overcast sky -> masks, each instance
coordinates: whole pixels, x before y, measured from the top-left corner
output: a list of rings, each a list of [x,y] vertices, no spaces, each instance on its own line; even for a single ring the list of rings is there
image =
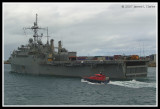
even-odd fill
[[[104,3],[106,2],[100,3],[54,3],[3,3],[3,36],[4,58],[5,60],[9,58],[11,52],[22,44],[25,45],[28,43],[28,39],[32,37],[32,31],[26,29],[26,35],[24,32],[23,27],[31,27],[35,21],[36,12],[38,15],[38,26],[47,28],[48,26],[50,39],[53,38],[55,41],[55,46],[58,46],[58,41],[61,40],[65,48],[69,51],[77,51],[78,56],[109,56],[117,54],[122,55],[130,55],[132,54],[145,55],[145,56],[156,53],[157,23],[157,3]],[[46,36],[46,31],[42,30],[38,32],[40,35],[43,31],[44,36]],[[42,40],[45,45],[47,38],[43,36]],[[130,4],[133,7],[125,7]]]

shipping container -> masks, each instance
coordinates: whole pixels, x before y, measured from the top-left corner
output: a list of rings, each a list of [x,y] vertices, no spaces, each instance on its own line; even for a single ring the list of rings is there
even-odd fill
[[[97,59],[96,55],[94,58],[93,56],[93,60],[97,60]]]
[[[142,60],[145,60],[145,57],[141,57],[138,59]]]
[[[109,60],[109,56],[106,56],[105,59],[108,60]]]
[[[107,56],[106,55],[105,60],[113,60],[113,56]]]
[[[150,56],[146,56],[146,59],[149,60],[150,60]]]
[[[114,55],[114,60],[116,60],[121,59],[121,55]]]
[[[105,60],[105,57],[103,56],[99,56],[101,57],[97,57],[97,60]]]
[[[154,55],[150,55],[150,60],[154,61],[152,60],[154,60]]]
[[[131,55],[131,60],[138,60],[139,58],[139,56],[137,55]]]
[[[88,56],[90,57],[86,57],[86,60],[93,60],[94,57],[92,56]]]
[[[110,55],[109,60],[113,60],[113,56],[111,56]]]
[[[86,57],[77,57],[77,60],[86,60]]]

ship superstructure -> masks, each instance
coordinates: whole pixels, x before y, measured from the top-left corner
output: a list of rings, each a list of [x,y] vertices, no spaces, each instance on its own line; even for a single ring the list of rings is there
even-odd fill
[[[58,47],[55,47],[54,43],[54,39],[48,40],[48,28],[40,28],[37,23],[38,17],[37,13],[36,16],[36,20],[31,28],[24,28],[33,30],[34,34],[33,33],[33,38],[29,38],[28,44],[26,45],[20,45],[22,46],[17,48],[19,49],[13,51],[10,58],[11,66],[11,71],[21,73],[34,74],[55,75],[61,76],[80,77],[89,76],[95,74],[99,72],[102,72],[111,79],[114,78],[122,79],[140,77],[146,77],[147,75],[147,61],[143,60],[77,60],[77,53],[75,52],[69,52],[66,48],[62,47],[62,45],[61,41],[58,41]],[[38,32],[39,29],[46,29],[47,31],[47,41],[45,45],[41,40],[43,36],[43,34],[39,35]],[[54,49],[58,49],[57,51]]]

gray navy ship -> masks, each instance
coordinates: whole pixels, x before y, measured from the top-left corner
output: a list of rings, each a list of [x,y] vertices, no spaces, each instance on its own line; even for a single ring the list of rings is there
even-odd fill
[[[21,45],[18,49],[13,51],[10,57],[11,68],[11,72],[23,73],[25,74],[46,75],[66,76],[71,77],[79,77],[90,76],[95,74],[101,72],[107,76],[111,79],[124,79],[142,77],[147,77],[147,61],[143,60],[79,60],[75,57],[77,57],[77,53],[75,52],[69,52],[66,48],[62,47],[61,41],[58,42],[58,47],[55,47],[53,38],[49,42],[47,33],[47,40],[46,44],[43,44],[41,39],[43,36],[43,34],[39,35],[38,32],[39,29],[46,29],[48,34],[48,28],[40,28],[37,23],[37,17],[38,15],[36,13],[36,21],[35,21],[33,26],[29,28],[24,28],[33,30],[34,34],[33,33],[33,38],[29,38],[28,44],[24,45]]]

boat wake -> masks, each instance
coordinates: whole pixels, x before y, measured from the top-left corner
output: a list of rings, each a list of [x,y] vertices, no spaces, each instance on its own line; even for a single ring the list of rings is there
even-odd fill
[[[133,79],[134,80],[126,81],[111,81],[107,84],[122,86],[125,87],[134,88],[138,88],[149,87],[156,88],[156,83],[150,83],[138,81]]]
[[[90,84],[101,85],[105,85],[105,83],[95,83],[87,81],[88,80],[81,79],[81,82],[87,82],[85,83]]]

